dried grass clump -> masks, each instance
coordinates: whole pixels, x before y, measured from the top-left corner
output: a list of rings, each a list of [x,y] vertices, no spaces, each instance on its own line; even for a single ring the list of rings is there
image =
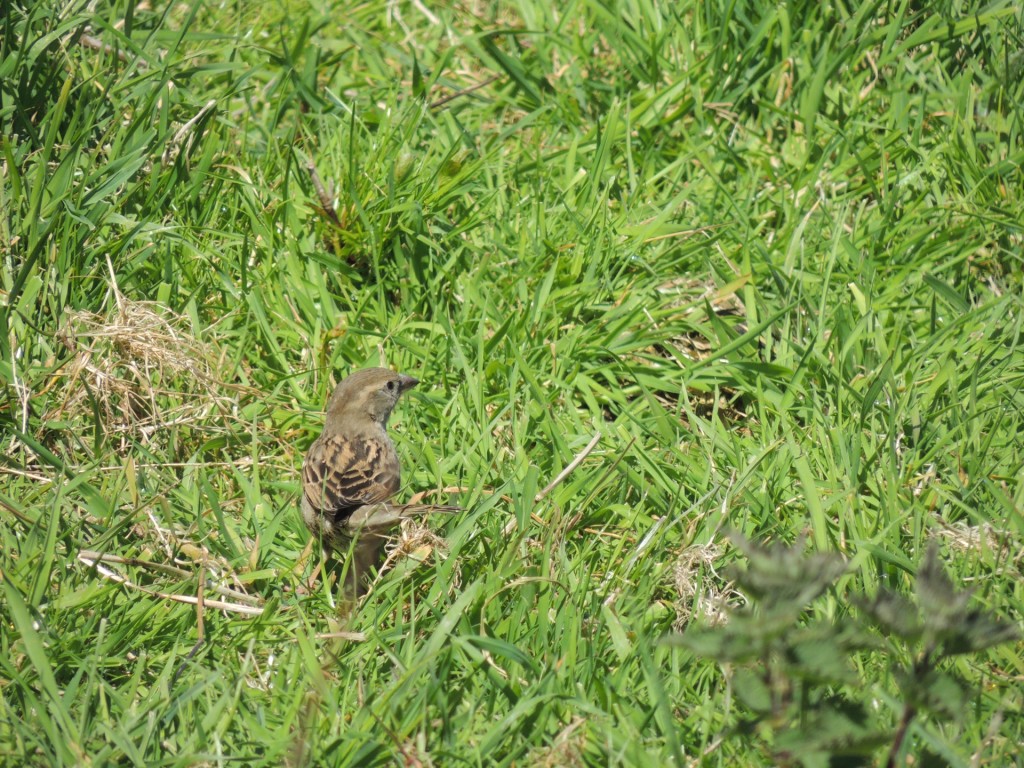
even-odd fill
[[[1024,558],[1024,551],[1015,548],[1009,543],[1015,540],[1013,536],[989,523],[973,525],[965,521],[960,521],[949,523],[939,519],[937,528],[932,535],[946,541],[951,550],[964,553],[976,553],[989,552],[994,554],[997,559],[1004,562],[1009,572],[1013,572]]]
[[[106,315],[83,311],[69,312],[60,333],[60,339],[73,355],[61,374],[68,381],[63,400],[46,418],[73,422],[82,419],[96,420],[106,436],[122,435],[122,450],[131,438],[147,444],[159,430],[170,426],[203,422],[214,412],[231,410],[240,387],[225,381],[218,370],[221,361],[214,345],[197,339],[193,334],[188,319],[155,302],[137,302],[126,299],[114,288],[115,305]]]
[[[681,633],[696,617],[713,626],[725,623],[728,617],[727,609],[730,599],[737,595],[729,584],[723,582],[715,570],[715,562],[722,556],[721,547],[711,541],[707,545],[690,547],[680,553],[673,571],[677,597],[674,603],[676,618],[672,629]],[[702,580],[699,573],[702,568],[705,572]]]
[[[386,548],[387,556],[378,571],[382,574],[395,567],[404,560],[411,561],[410,565],[429,562],[433,557],[443,561],[448,555],[447,542],[419,520],[408,519],[403,521],[395,537]],[[461,583],[460,575],[456,572],[453,580],[456,585]]]
[[[529,757],[526,764],[540,768],[582,768],[588,764],[586,752],[587,744],[587,721],[582,717],[577,716],[558,733],[551,744],[544,747],[531,750]]]

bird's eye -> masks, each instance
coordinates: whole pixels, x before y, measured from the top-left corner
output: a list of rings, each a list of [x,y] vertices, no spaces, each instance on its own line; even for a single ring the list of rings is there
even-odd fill
[[[390,391],[394,391],[395,387],[396,386],[394,381],[388,381],[386,384],[386,388]]]

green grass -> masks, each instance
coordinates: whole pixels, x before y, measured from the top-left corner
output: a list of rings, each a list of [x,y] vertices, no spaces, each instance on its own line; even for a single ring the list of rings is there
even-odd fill
[[[1024,541],[1024,17],[1015,3],[625,2],[469,4],[135,4],[4,0],[0,8],[0,620],[0,765],[774,765],[770,734],[745,732],[728,670],[664,639],[740,599],[723,569],[742,558],[724,531],[843,554],[850,566],[805,619],[856,615],[847,592],[910,591],[928,541],[937,540],[950,577],[974,588],[976,605],[1020,622]],[[334,381],[353,368],[384,363],[424,381],[393,417],[407,496],[452,487],[464,513],[428,522],[438,539],[415,537],[347,619],[329,583],[307,584],[317,560],[297,510],[298,470]],[[1013,764],[1024,739],[1021,645],[1009,643],[957,659],[953,669],[973,692],[960,716],[915,718],[899,758],[953,766]],[[895,730],[903,705],[889,646],[850,658],[862,681],[833,691],[871,704],[878,723]],[[600,433],[596,448],[543,499],[536,497]],[[311,162],[331,195],[333,222],[310,181]],[[216,607],[212,600],[262,609],[258,617]],[[171,598],[203,594],[204,609]]]

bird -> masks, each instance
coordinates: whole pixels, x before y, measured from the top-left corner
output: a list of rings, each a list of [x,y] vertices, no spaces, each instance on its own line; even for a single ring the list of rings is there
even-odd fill
[[[394,504],[390,501],[400,488],[401,477],[399,456],[387,431],[388,419],[401,396],[419,383],[417,378],[385,368],[368,368],[355,371],[339,382],[328,401],[323,431],[310,447],[303,461],[301,511],[305,524],[327,549],[342,557],[349,556],[343,589],[347,597],[353,599],[365,593],[366,578],[371,568],[376,565],[388,531],[398,526],[402,520],[429,513],[458,511],[458,507],[427,504]]]

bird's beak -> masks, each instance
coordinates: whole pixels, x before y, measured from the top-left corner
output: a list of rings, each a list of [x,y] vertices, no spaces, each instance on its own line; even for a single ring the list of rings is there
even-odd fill
[[[411,376],[401,374],[399,378],[400,393],[403,393],[416,386],[419,382],[419,380]]]

